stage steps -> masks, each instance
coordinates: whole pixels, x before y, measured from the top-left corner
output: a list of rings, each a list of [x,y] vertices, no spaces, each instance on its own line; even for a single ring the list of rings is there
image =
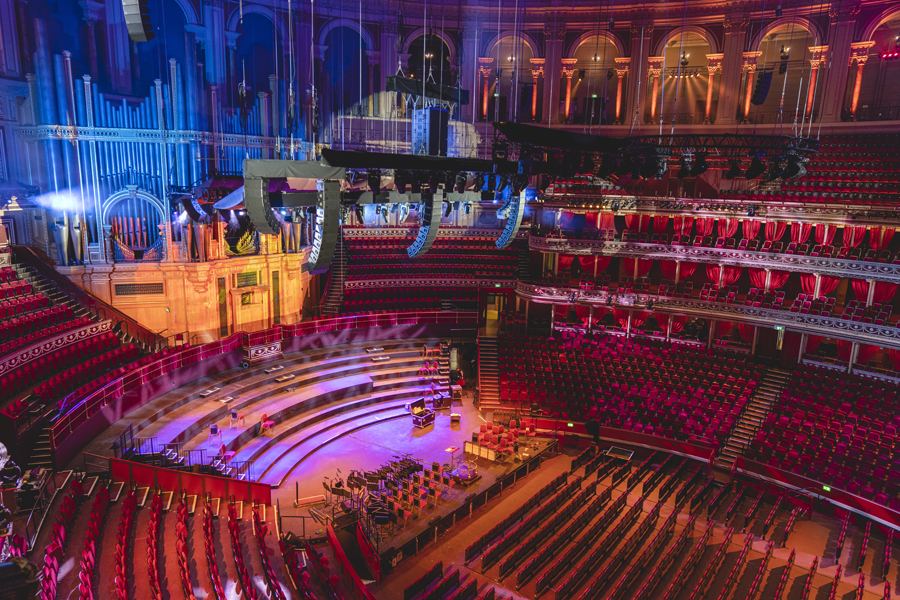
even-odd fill
[[[770,368],[760,381],[716,462],[717,466],[730,470],[738,456],[742,455],[747,448],[752,444],[757,431],[763,426],[766,417],[790,379],[790,373],[776,368]]]
[[[340,237],[336,246],[334,256],[331,265],[332,272],[331,273],[330,283],[323,309],[324,316],[334,316],[340,314],[342,309],[344,294],[344,286],[347,274],[347,253],[343,236],[343,228],[341,228]]]
[[[501,408],[500,395],[497,338],[493,337],[479,336],[478,343],[478,365],[479,405],[482,410],[494,410]]]

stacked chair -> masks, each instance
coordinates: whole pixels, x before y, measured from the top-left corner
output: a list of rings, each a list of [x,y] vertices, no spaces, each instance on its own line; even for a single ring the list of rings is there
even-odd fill
[[[123,500],[123,508],[116,539],[115,558],[115,591],[117,600],[125,600],[129,599],[128,574],[128,557],[127,552],[129,547],[137,502],[135,493],[132,489]]]
[[[93,503],[86,537],[84,543],[80,565],[78,590],[79,589],[80,600],[93,600],[96,596],[94,592],[95,580],[97,547],[100,531],[106,516],[110,500],[109,488],[101,487]]]
[[[235,505],[232,499],[228,504],[228,526],[232,548],[234,560],[240,583],[245,597],[249,600],[262,600],[258,592],[252,583],[241,552],[240,531],[239,522],[237,518]]]
[[[59,510],[59,514],[53,524],[49,543],[45,549],[40,596],[41,600],[51,600],[56,599],[59,570],[65,556],[68,535],[74,523],[78,509],[84,495],[84,489],[81,481],[77,479],[72,479],[69,491],[63,498]]]
[[[216,600],[226,600],[225,591],[221,581],[216,560],[214,540],[214,532],[213,515],[211,505],[211,500],[208,494],[203,510],[204,549],[214,595]]]
[[[158,490],[151,501],[150,510],[150,520],[148,525],[147,538],[147,549],[148,553],[147,560],[151,596],[153,600],[163,600],[162,592],[160,572],[158,560],[159,556],[159,547],[158,547],[162,515],[162,497]]]

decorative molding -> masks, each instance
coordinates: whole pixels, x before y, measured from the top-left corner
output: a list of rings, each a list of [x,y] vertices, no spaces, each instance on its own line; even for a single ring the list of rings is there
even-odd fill
[[[653,299],[653,312],[670,313],[717,320],[741,322],[766,327],[781,326],[788,330],[836,339],[875,345],[880,347],[900,349],[900,327],[882,326],[828,317],[748,306],[741,304],[730,304],[692,299],[672,298],[641,294],[619,294],[612,292],[617,301],[613,308],[645,310],[647,301]],[[608,293],[603,291],[584,291],[571,288],[556,288],[516,282],[516,295],[539,303],[570,304],[574,294],[575,304],[607,306]]]
[[[344,290],[380,290],[386,288],[431,287],[455,287],[460,288],[483,287],[514,287],[517,283],[515,279],[485,279],[455,278],[451,276],[440,276],[430,277],[426,276],[416,277],[394,277],[382,279],[346,280],[344,286]]]
[[[5,374],[40,358],[45,355],[83,340],[111,331],[113,326],[113,321],[109,319],[67,331],[53,337],[45,339],[22,349],[3,358],[0,362],[0,375]]]
[[[852,65],[854,59],[859,64],[863,65],[867,62],[869,49],[875,45],[875,41],[868,41],[864,42],[856,42],[851,44],[851,48],[849,60],[849,65]]]
[[[343,233],[345,237],[354,238],[415,238],[418,231],[418,226],[402,227],[381,227],[373,228],[343,227]],[[503,228],[492,229],[466,228],[447,226],[441,226],[438,235],[438,239],[444,239],[467,238],[471,237],[482,238],[488,241],[494,241],[503,232]],[[520,230],[517,235],[517,239],[527,239],[529,232]]]
[[[885,263],[867,262],[833,258],[758,252],[731,249],[627,242],[560,239],[552,239],[529,236],[529,246],[531,250],[577,255],[606,256],[623,256],[655,260],[672,260],[742,267],[771,269],[809,273],[845,278],[851,278],[900,283],[900,265]]]

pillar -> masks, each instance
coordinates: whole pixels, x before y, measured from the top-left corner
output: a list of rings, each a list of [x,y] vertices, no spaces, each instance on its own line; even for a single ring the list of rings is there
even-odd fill
[[[564,115],[567,122],[570,116],[571,104],[572,79],[574,75],[574,67],[577,62],[577,59],[571,58],[562,59],[562,72],[566,79],[566,89],[564,109]]]
[[[563,45],[565,34],[564,25],[556,25],[547,23],[544,30],[545,40],[545,65],[543,93],[543,117],[551,124],[559,123],[559,87],[563,56]]]
[[[868,289],[866,301],[866,306],[868,307],[872,305],[874,300],[875,284],[875,280],[869,279],[867,281],[868,285]]]
[[[808,334],[803,333],[801,336],[798,353],[797,362],[800,363],[806,351],[808,339]]]
[[[532,101],[532,120],[537,121],[541,119],[537,114],[537,100],[539,89],[539,78],[544,75],[545,58],[531,58],[532,70],[533,86]]]
[[[15,3],[16,0],[0,0],[0,74],[11,76],[18,76],[21,72],[19,44]]]
[[[828,49],[830,66],[827,71],[825,86],[820,86],[822,101],[821,119],[826,122],[839,122],[844,102],[849,68],[852,62],[852,44],[860,6],[855,3],[836,3],[829,12],[830,24],[826,41]]]
[[[814,299],[819,297],[821,290],[821,274],[815,274],[815,280],[813,296]]]
[[[749,118],[751,100],[753,92],[753,77],[758,65],[758,59],[762,54],[761,50],[753,52],[743,52],[743,65],[747,70],[747,76],[743,108],[741,116],[745,119]]]
[[[555,328],[555,303],[551,305],[551,317],[550,332],[552,338]]]
[[[631,59],[630,57],[615,58],[616,65],[617,85],[615,108],[615,123],[622,124],[623,82],[629,71],[629,66]]]
[[[721,70],[721,64],[724,54],[707,54],[708,64],[708,78],[706,96],[705,113],[704,124],[710,124],[712,121],[711,111],[714,88],[715,74]]]
[[[854,365],[858,356],[859,348],[859,342],[852,342],[851,350],[848,362],[848,367],[847,372],[852,374]]]
[[[470,58],[478,56],[478,41],[481,37],[482,29],[472,26],[464,28],[461,44],[461,49],[457,54],[457,58],[462,57],[458,65],[460,89],[470,90],[470,104],[460,106],[460,117],[463,122],[472,122],[475,114],[478,94],[478,70],[475,62]],[[384,56],[384,48],[382,48],[382,56]],[[386,60],[382,64],[388,64]]]
[[[811,69],[807,94],[805,116],[812,119],[812,113],[817,93],[817,84],[819,67],[825,64],[825,56],[828,50],[828,46],[816,46],[809,48],[812,56],[810,60]]]
[[[650,57],[649,62],[648,71],[650,79],[651,89],[650,123],[656,123],[660,81],[662,74],[662,66],[664,61],[664,57]],[[638,116],[642,117],[643,113]]]
[[[124,14],[120,3],[110,2],[105,4],[105,14],[107,49],[105,53],[107,60],[107,66],[112,86],[115,91],[122,94],[130,95],[132,91],[131,70],[131,58],[130,42],[124,19]]]
[[[717,124],[733,124],[737,122],[737,115],[741,90],[740,86],[742,75],[743,53],[747,28],[750,22],[744,14],[739,13],[732,15],[727,15],[724,23],[725,35],[719,90],[717,116]]]
[[[493,58],[479,58],[479,74],[482,80],[482,99],[481,114],[482,120],[487,120],[487,114],[489,102],[489,81],[492,68]]]
[[[862,42],[851,44],[851,54],[848,60],[851,62],[855,60],[857,64],[857,68],[854,80],[854,86],[851,98],[850,113],[854,119],[857,111],[863,73],[863,70],[868,58],[868,49],[875,45],[873,40],[868,42]]]
[[[205,27],[205,57],[204,64],[207,83],[214,85],[226,85],[226,38],[221,34],[226,28],[224,13],[225,9],[223,0],[204,0],[202,4],[203,20]],[[288,46],[290,40],[283,40],[284,47]]]
[[[623,120],[624,124],[631,123],[637,118],[642,122],[645,111],[646,91],[641,88],[642,82],[647,81],[649,65],[650,40],[653,30],[653,23],[642,23],[638,21],[631,24],[631,36],[630,53],[631,59],[628,85],[626,93],[627,107]]]
[[[375,65],[383,64],[381,61],[380,52],[375,50],[366,50],[367,63],[366,67],[367,75],[367,99],[364,104],[367,111],[366,116],[377,116],[375,110],[375,94],[374,69]]]
[[[764,293],[768,293],[770,288],[771,278],[771,269],[765,269],[766,273],[764,285]]]

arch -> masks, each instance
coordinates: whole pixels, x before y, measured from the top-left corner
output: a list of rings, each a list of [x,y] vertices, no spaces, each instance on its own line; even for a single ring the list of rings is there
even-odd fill
[[[265,17],[275,25],[279,33],[281,43],[283,47],[287,48],[289,36],[284,21],[272,10],[266,7],[254,4],[249,4],[244,6],[243,11],[244,16],[255,13]],[[226,32],[239,32],[239,24],[241,17],[240,8],[234,10],[227,20]]]
[[[531,49],[534,58],[539,58],[543,57],[536,39],[528,33],[524,32],[505,31],[497,35],[496,33],[483,47],[483,52],[478,56],[490,56],[491,52],[495,46],[505,38],[518,38]]]
[[[370,32],[363,26],[361,30],[359,23],[350,19],[342,18],[329,21],[320,30],[317,43],[321,46],[326,45],[327,35],[333,30],[342,27],[348,28],[358,33],[361,37],[366,46],[366,50],[374,50],[376,46]]]
[[[861,35],[861,41],[872,41],[875,32],[881,25],[895,17],[900,17],[900,4],[893,7],[885,9],[883,12],[868,22]]]
[[[616,35],[609,31],[604,30],[599,32],[595,31],[586,32],[579,36],[569,47],[565,55],[568,58],[574,58],[575,53],[580,46],[590,40],[597,37],[603,38],[614,45],[620,58],[626,56],[624,45],[620,39]]]
[[[199,16],[195,10],[193,4],[188,0],[173,0],[181,9],[185,16],[186,24],[191,25],[199,25],[201,24]]]
[[[718,41],[713,33],[707,29],[703,27],[695,25],[687,25],[668,31],[666,34],[657,44],[654,50],[654,56],[663,56],[667,44],[672,40],[680,36],[688,33],[692,33],[701,37],[706,41],[710,48],[710,54],[720,53]]]
[[[160,219],[159,222],[168,221],[167,210],[161,201],[154,194],[138,188],[125,188],[111,194],[102,205],[101,214],[101,224],[108,224],[110,213],[113,207],[121,201],[131,199],[140,199],[146,201],[158,211]]]
[[[776,29],[782,26],[792,24],[804,29],[817,40],[820,45],[825,43],[825,39],[821,30],[814,22],[809,19],[795,15],[783,17],[766,25],[754,38],[750,47],[754,50],[759,49],[764,38]]]
[[[409,53],[413,43],[418,37],[429,34],[439,38],[447,45],[450,53],[448,59],[457,56],[457,49],[456,44],[452,37],[443,31],[434,31],[428,32],[425,27],[420,27],[410,32],[403,40],[402,46],[404,53]]]

